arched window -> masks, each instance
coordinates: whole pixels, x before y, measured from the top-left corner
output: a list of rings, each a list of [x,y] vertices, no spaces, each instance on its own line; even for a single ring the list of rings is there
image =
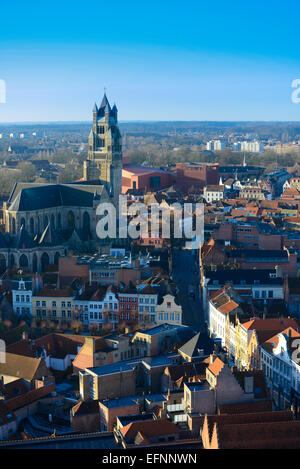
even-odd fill
[[[11,268],[15,266],[15,259],[13,254],[11,254],[10,257],[10,266]]]
[[[54,264],[57,265],[58,265],[58,261],[60,256],[60,253],[58,252],[56,252],[54,258]]]
[[[57,229],[62,229],[61,217],[61,213],[58,213],[57,218]]]
[[[90,217],[88,213],[89,212],[84,212],[83,217],[83,232],[87,234],[91,233],[90,232]]]
[[[49,256],[45,251],[41,257],[41,266],[42,272],[45,272],[46,271],[46,267],[48,266],[50,262],[49,261]]]
[[[36,273],[38,269],[38,265],[37,256],[35,252],[33,255],[33,263],[32,267],[33,273]]]
[[[1,274],[5,272],[6,268],[6,261],[5,257],[1,252],[0,254],[0,272]]]
[[[30,233],[33,234],[34,234],[34,219],[32,216],[30,219]]]
[[[24,254],[22,254],[19,259],[19,267],[23,268],[27,268],[28,266],[28,259],[26,255]]]
[[[73,211],[69,211],[68,214],[67,220],[67,224],[69,228],[74,228],[75,226],[75,217]]]

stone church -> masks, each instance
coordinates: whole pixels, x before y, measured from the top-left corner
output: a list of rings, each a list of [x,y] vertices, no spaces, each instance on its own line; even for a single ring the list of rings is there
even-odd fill
[[[5,233],[0,233],[0,273],[7,268],[19,267],[27,271],[36,272],[45,270],[48,264],[57,264],[59,256],[67,254],[68,247],[77,248],[82,250],[97,247],[96,230],[97,219],[96,212],[99,202],[112,202],[118,208],[118,199],[122,186],[122,153],[121,136],[119,131],[116,104],[111,108],[105,93],[100,106],[95,105],[93,112],[93,126],[89,136],[89,145],[88,156],[83,167],[83,180],[62,184],[16,183],[8,200],[3,205],[3,222],[5,229]]]

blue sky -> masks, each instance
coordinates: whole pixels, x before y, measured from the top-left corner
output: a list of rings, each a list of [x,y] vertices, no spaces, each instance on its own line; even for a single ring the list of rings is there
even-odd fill
[[[108,2],[103,0],[82,2],[63,0],[21,2],[17,1],[1,3],[0,18],[0,79],[5,79],[7,90],[6,104],[0,104],[0,122],[79,120],[89,120],[94,102],[100,102],[105,86],[109,100],[118,104],[120,120],[300,120],[300,106],[291,102],[291,81],[300,77],[299,35],[300,5],[297,0],[229,0],[151,1],[119,0]]]

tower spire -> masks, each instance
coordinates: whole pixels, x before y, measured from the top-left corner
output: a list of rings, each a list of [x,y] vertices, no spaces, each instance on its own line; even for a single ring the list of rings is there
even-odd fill
[[[101,103],[99,107],[95,104],[93,111],[93,126],[89,136],[89,145],[88,156],[83,166],[83,176],[85,180],[93,181],[98,180],[106,187],[110,197],[117,199],[122,190],[122,146],[120,130],[118,126],[117,109],[115,103],[112,110],[106,95],[106,89],[104,93]]]

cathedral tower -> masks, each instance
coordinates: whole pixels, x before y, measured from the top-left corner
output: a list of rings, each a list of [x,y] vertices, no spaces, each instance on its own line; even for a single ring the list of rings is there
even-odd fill
[[[122,151],[121,136],[118,125],[118,111],[116,105],[111,108],[105,93],[99,108],[95,105],[93,111],[93,126],[90,133],[88,141],[89,146],[87,159],[84,163],[83,172],[83,176],[85,180],[94,181],[99,180],[106,186],[110,196],[117,200],[122,191]]]

